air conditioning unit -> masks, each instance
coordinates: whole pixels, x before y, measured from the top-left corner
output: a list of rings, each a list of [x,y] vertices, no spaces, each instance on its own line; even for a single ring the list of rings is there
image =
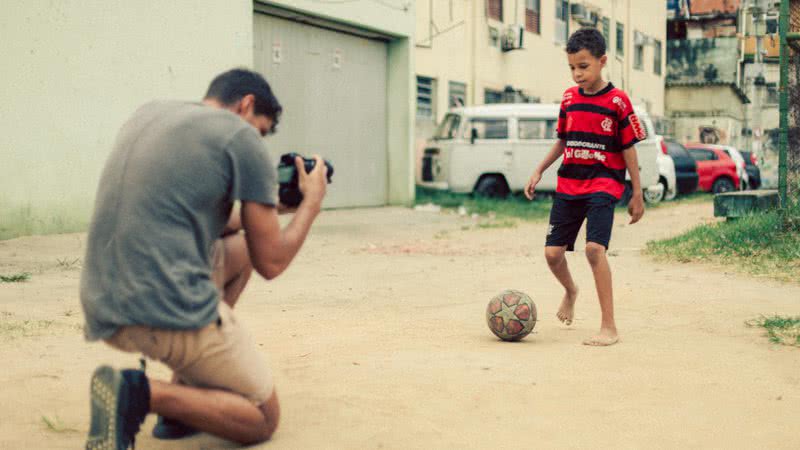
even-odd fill
[[[586,8],[585,4],[578,3],[574,3],[570,5],[570,12],[572,19],[579,23],[580,25],[585,26],[593,26],[597,25],[598,17],[597,13],[593,12]]]
[[[519,25],[511,25],[506,29],[502,39],[502,50],[505,52],[523,48],[523,38],[524,36],[523,27]]]

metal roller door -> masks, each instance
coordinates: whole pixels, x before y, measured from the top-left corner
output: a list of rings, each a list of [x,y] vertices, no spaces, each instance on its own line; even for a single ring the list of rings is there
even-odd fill
[[[386,118],[387,48],[384,42],[259,13],[254,15],[254,68],[266,77],[284,108],[277,134],[267,139],[267,146],[275,162],[282,153],[293,151],[309,155],[317,153],[330,160],[334,165],[335,173],[325,201],[324,207],[347,207],[384,205],[387,201],[387,130]]]

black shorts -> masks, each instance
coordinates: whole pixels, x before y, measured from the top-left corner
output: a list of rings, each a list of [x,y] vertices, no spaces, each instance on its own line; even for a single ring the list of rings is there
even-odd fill
[[[587,242],[592,242],[600,244],[607,248],[609,244],[617,200],[609,196],[597,196],[581,199],[566,199],[556,196],[551,209],[549,226],[546,241],[546,246],[566,246],[568,251],[573,251],[576,238],[584,220],[587,219]]]

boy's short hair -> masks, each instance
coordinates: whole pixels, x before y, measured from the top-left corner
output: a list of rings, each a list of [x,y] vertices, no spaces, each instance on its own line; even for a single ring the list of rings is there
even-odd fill
[[[606,42],[604,37],[600,31],[595,28],[589,27],[585,27],[574,32],[569,38],[566,48],[566,53],[573,54],[585,49],[591,53],[594,57],[599,58],[606,54]]]
[[[252,70],[241,68],[236,68],[223,73],[213,79],[205,96],[206,99],[215,99],[225,106],[231,106],[247,95],[252,94],[255,98],[254,111],[256,115],[263,115],[273,120],[272,132],[274,132],[282,112],[282,107],[272,91],[268,83],[262,75]]]

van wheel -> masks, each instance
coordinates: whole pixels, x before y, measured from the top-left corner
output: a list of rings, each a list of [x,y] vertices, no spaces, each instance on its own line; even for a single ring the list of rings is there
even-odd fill
[[[509,195],[510,190],[504,178],[500,176],[483,176],[477,184],[474,191],[476,195],[483,197],[497,199],[504,199]]]
[[[712,188],[712,192],[715,194],[719,194],[733,191],[735,187],[732,181],[728,178],[724,177],[721,177],[714,181]]]

